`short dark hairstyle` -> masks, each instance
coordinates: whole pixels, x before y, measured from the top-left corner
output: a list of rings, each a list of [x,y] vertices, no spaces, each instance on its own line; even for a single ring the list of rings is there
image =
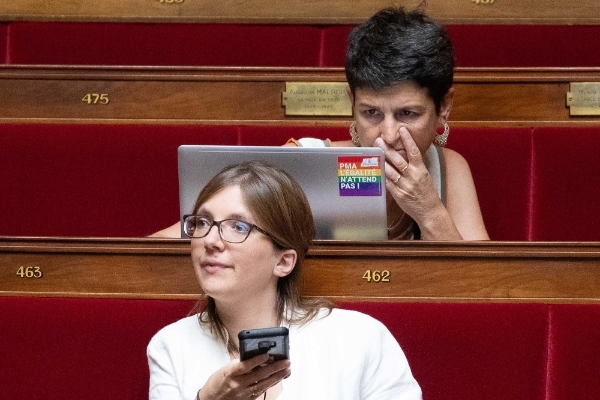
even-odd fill
[[[454,61],[452,44],[445,30],[419,9],[408,12],[401,7],[380,10],[366,21],[352,30],[349,36],[347,48],[345,67],[346,76],[351,92],[355,93],[356,88],[363,88],[378,91],[404,81],[412,81],[427,89],[439,113],[442,101],[452,86],[453,81]]]

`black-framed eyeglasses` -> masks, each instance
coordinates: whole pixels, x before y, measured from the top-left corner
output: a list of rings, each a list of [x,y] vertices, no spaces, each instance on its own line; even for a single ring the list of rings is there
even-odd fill
[[[183,220],[183,232],[190,238],[202,238],[208,235],[213,226],[217,226],[220,237],[225,241],[231,243],[243,243],[254,229],[264,234],[273,240],[278,245],[277,241],[266,231],[254,224],[236,219],[226,219],[218,221],[214,221],[207,217],[196,215],[184,215]]]

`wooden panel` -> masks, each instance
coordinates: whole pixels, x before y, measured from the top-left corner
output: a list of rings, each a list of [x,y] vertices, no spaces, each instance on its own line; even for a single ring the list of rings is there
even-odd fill
[[[251,119],[264,120],[275,120],[283,118],[280,102],[282,89],[280,82],[241,82],[121,81],[86,80],[82,81],[48,80],[31,82],[26,80],[17,79],[6,82],[2,89],[2,99],[7,102],[2,111],[2,116],[10,119],[28,117],[45,119],[68,120],[78,119],[118,121],[125,120],[150,120],[154,119],[167,120],[235,120],[240,118],[242,109]],[[240,93],[250,92],[256,94],[251,98]],[[103,94],[107,100],[107,104],[103,104]]]
[[[592,69],[560,68],[464,68],[456,70],[455,81],[455,98],[450,120],[457,125],[472,126],[530,126],[593,125],[600,121],[597,117],[571,117],[565,101],[570,82],[593,81],[600,80],[600,70]]]
[[[474,301],[586,303],[600,301],[600,243],[450,242],[362,242],[319,241],[310,252],[305,269],[307,295],[325,296],[338,300],[418,301]],[[191,298],[197,298],[199,291],[189,257],[189,241],[174,239],[61,239],[0,237],[0,295],[70,296],[81,297]],[[38,268],[44,274],[40,279],[23,277],[17,274],[22,267]],[[369,282],[363,277],[368,269],[373,276],[389,271],[389,282]]]
[[[114,0],[94,1],[90,0],[51,2],[44,0],[13,0],[0,3],[0,16],[4,21],[19,20],[117,21],[175,22],[212,22],[333,24],[361,22],[378,10],[391,4],[388,0],[245,0],[233,2],[202,0],[136,0],[124,1]],[[567,2],[551,0],[524,1],[520,0],[428,0],[427,5],[428,12],[443,23],[505,23],[596,24],[600,19],[600,10],[595,0],[571,0]],[[411,9],[419,5],[422,0],[404,0],[397,3]]]
[[[285,117],[285,110],[280,104],[286,81],[344,81],[345,77],[341,69],[277,68],[156,68],[152,67],[126,68],[98,68],[94,67],[69,68],[2,66],[0,70],[0,121],[39,122],[143,122],[186,123],[279,123],[287,121],[306,124],[304,117]],[[88,105],[83,99],[87,93],[107,94],[109,104]],[[327,118],[325,123],[349,119],[337,118]]]
[[[287,117],[281,104],[281,95],[288,81],[326,81],[343,82],[345,78],[342,68],[265,68],[259,67],[221,68],[95,67],[37,67],[0,65],[0,122],[46,122],[78,123],[82,122],[232,124],[279,125],[324,125],[347,126],[351,118],[343,117]],[[455,77],[456,96],[450,120],[454,126],[576,126],[597,125],[600,117],[571,117],[565,102],[570,82],[600,82],[600,68],[458,68]],[[84,99],[89,94],[106,94],[109,104],[88,104]]]

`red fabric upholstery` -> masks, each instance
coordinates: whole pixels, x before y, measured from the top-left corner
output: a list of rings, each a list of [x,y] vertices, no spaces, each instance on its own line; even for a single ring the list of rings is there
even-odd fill
[[[521,24],[517,25],[451,25],[447,26],[448,33],[453,42],[456,61],[456,66],[467,67],[589,67],[600,65],[600,52],[596,51],[597,44],[600,40],[600,30],[598,26],[590,25],[534,25]]]
[[[355,25],[284,25],[236,24],[168,24],[45,22],[11,22],[6,62],[18,64],[134,65],[300,66],[343,67],[348,33]],[[600,53],[596,51],[596,44],[600,39],[600,28],[592,25],[448,25],[447,30],[454,43],[457,67],[538,67],[590,67],[600,65]],[[515,52],[515,43],[521,48],[528,48],[527,52]]]
[[[448,140],[448,148],[455,150],[461,154],[469,163],[477,191],[481,209],[488,232],[492,240],[528,240],[531,205],[530,201],[531,153],[531,128],[452,128]]]
[[[108,399],[139,400],[148,398],[149,376],[146,354],[146,346],[153,335],[164,326],[186,316],[194,305],[192,301],[97,299],[35,298],[5,298],[0,298],[1,307],[0,331],[2,398],[39,400],[52,399]]]
[[[600,30],[598,26],[588,25],[474,25],[449,25],[445,26],[453,43],[457,67],[467,67],[592,67],[600,65],[600,54],[596,49],[596,45],[600,40]],[[344,66],[345,52],[348,34],[355,25],[324,26],[323,55],[322,66]],[[528,51],[514,51],[516,45]]]
[[[4,125],[0,133],[0,210],[0,235],[51,236],[144,236],[170,225],[179,218],[177,147],[182,144],[238,144],[238,128],[230,126],[208,127],[204,126],[128,125]]]
[[[384,323],[399,342],[423,391],[424,398],[430,400],[499,400],[512,399],[545,400],[596,399],[600,389],[600,381],[596,378],[600,367],[600,304],[576,305],[465,303],[347,303],[340,304],[343,308],[354,309],[370,315]],[[150,338],[161,328],[187,315],[195,302],[187,300],[157,300],[0,297],[0,339],[2,382],[2,398],[13,399],[146,399],[148,389],[148,369],[145,351]]]
[[[322,66],[327,67],[343,67],[345,63],[345,57],[347,41],[349,33],[354,27],[354,25],[335,25],[331,26],[325,26],[323,29]]]
[[[597,178],[600,174],[600,157],[597,152],[600,147],[600,136],[598,128],[536,128],[533,133],[533,165],[532,200],[535,206],[532,212],[532,231],[531,240],[568,241],[600,241],[600,223],[597,210],[600,196],[600,183]]]
[[[550,333],[550,343],[552,349],[549,366],[550,378],[548,384],[549,400],[568,400],[572,399],[587,400],[597,400],[600,393],[600,381],[597,376],[600,369],[600,350],[598,334],[600,330],[600,308],[596,305],[552,305],[551,310],[552,329]]]
[[[343,308],[355,309],[368,314],[383,322],[394,335],[404,350],[414,375],[422,387],[424,399],[432,400],[499,399],[544,399],[545,392],[548,316],[547,306],[538,304],[480,304],[372,303],[342,303]]]
[[[298,25],[290,26],[249,24],[245,25],[227,24],[164,24],[44,22],[15,22],[11,24],[9,49],[11,63],[20,64],[127,65],[164,65],[179,66],[183,65],[232,66],[318,66],[321,31],[319,27]]]
[[[0,63],[3,64],[8,63],[7,54],[7,37],[8,25],[6,24],[0,24]]]
[[[4,216],[0,221],[0,235],[17,236],[144,236],[170,225],[178,218],[178,184],[176,149],[182,144],[283,145],[289,138],[312,137],[344,141],[348,136],[347,127],[250,126],[83,125],[5,124],[0,132],[0,213]],[[595,128],[512,128],[452,128],[447,146],[461,153],[470,164],[486,226],[492,240],[600,240],[600,223],[593,212],[600,190],[593,177],[600,173],[600,160],[593,149],[600,148],[600,136]]]

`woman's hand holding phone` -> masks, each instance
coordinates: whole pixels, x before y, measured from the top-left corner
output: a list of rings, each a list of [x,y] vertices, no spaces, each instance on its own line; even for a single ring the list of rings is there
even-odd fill
[[[243,361],[238,359],[234,359],[222,368],[213,373],[200,392],[198,398],[201,400],[213,400],[230,399],[234,400],[249,399],[254,399],[262,394],[271,387],[275,385],[291,374],[290,363],[288,359],[267,363],[271,358],[268,354],[264,353]]]

